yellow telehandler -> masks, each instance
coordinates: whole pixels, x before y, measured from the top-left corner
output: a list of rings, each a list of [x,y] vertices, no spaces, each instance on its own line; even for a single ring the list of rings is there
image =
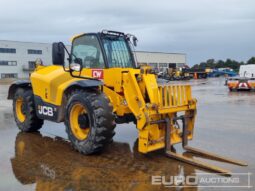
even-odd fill
[[[28,80],[17,81],[9,87],[8,99],[13,99],[13,109],[15,120],[21,131],[30,132],[39,130],[42,126],[45,119],[56,122],[64,122],[68,136],[74,148],[83,154],[90,154],[102,151],[107,144],[111,143],[116,124],[134,122],[139,132],[138,151],[145,154],[160,149],[165,149],[166,156],[216,172],[231,174],[227,170],[198,161],[173,152],[171,149],[174,144],[181,143],[184,149],[190,152],[210,157],[214,159],[239,165],[247,165],[242,162],[226,158],[188,146],[188,140],[192,140],[196,113],[196,99],[192,98],[190,85],[171,85],[157,82],[157,77],[152,69],[148,66],[137,66],[132,50],[138,39],[133,35],[120,32],[103,30],[102,32],[81,34],[72,38],[72,47],[70,53],[62,42],[53,43],[52,50],[53,65],[45,66],[38,64]],[[68,55],[68,62],[65,61],[65,50]]]

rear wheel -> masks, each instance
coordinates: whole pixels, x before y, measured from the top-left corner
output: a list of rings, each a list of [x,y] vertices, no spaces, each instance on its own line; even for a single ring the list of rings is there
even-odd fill
[[[111,142],[114,135],[115,121],[115,117],[112,111],[112,107],[107,97],[101,92],[80,90],[75,90],[77,91],[72,92],[69,98],[66,109],[66,115],[65,119],[66,131],[71,142],[75,149],[84,154],[90,154],[101,151],[105,146]]]
[[[17,125],[21,131],[27,132],[31,132],[39,130],[42,126],[43,124],[43,120],[37,117],[35,107],[33,95],[32,91],[29,89],[18,88],[15,93],[13,101],[13,111],[15,120]]]

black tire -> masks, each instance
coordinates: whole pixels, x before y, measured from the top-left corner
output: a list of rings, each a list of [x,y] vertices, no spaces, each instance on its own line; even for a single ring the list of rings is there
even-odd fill
[[[66,111],[65,120],[66,130],[68,137],[72,144],[74,148],[83,154],[90,154],[99,152],[103,150],[108,144],[112,142],[112,138],[115,134],[114,129],[116,125],[115,122],[115,116],[112,112],[113,108],[108,99],[104,93],[98,91],[86,90],[74,90],[68,97],[68,101],[66,107]],[[86,123],[89,125],[89,131],[85,139],[79,139],[72,131],[70,121],[70,113],[73,106],[78,105],[76,104],[80,104],[86,109],[87,113]]]
[[[13,101],[13,108],[14,118],[19,129],[24,132],[31,132],[38,131],[42,126],[44,121],[43,120],[38,118],[36,114],[34,99],[33,95],[32,90],[28,89],[18,88],[15,93]],[[17,111],[16,108],[17,100],[20,99],[23,101],[24,106],[23,113],[25,116],[25,120],[20,121],[18,117]]]

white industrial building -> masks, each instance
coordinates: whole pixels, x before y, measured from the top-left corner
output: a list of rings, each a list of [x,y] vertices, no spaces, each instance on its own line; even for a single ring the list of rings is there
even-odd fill
[[[29,71],[33,68],[35,61],[37,58],[41,58],[44,63],[51,63],[51,45],[46,43],[38,43],[24,42],[12,41],[0,40],[0,75],[1,79],[6,78],[28,78],[29,75]]]
[[[172,53],[156,52],[140,51],[136,51],[135,53],[137,60],[138,64],[147,64],[151,66],[160,70],[164,68],[168,68],[169,66],[169,64],[176,64],[177,67],[184,67],[185,64],[186,66],[186,54],[180,53]]]
[[[33,70],[34,64],[36,59],[40,58],[44,62],[42,63],[49,66],[52,62],[51,56],[52,50],[52,44],[48,43],[23,42],[22,42],[14,41],[0,40],[0,79],[9,78],[29,78],[29,71]],[[141,51],[136,51],[135,53],[137,60],[138,64],[148,64],[156,68],[160,69],[168,66],[168,64],[176,63],[178,67],[179,66],[183,66],[186,62],[186,54],[172,53],[149,52]]]

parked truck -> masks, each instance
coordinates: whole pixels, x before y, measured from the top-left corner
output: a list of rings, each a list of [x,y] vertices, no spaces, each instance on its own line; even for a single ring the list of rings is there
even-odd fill
[[[226,83],[230,91],[236,90],[234,91],[243,90],[255,90],[255,64],[250,64],[248,65],[242,65],[240,66],[239,75],[240,76],[236,77],[227,78]]]

